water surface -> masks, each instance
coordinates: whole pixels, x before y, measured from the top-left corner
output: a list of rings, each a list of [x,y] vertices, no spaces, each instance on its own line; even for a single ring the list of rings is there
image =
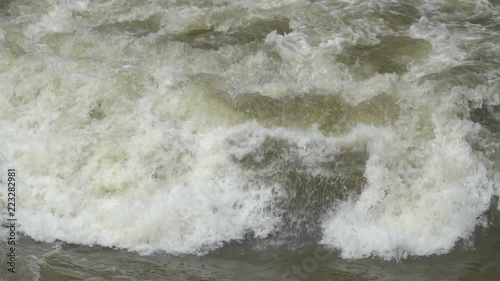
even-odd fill
[[[271,1],[120,1],[116,0],[36,1],[13,0],[0,2],[0,170],[17,170],[18,274],[0,274],[2,280],[498,280],[500,275],[498,187],[500,176],[500,3],[496,1],[338,1],[275,0]],[[1,223],[6,223],[7,189],[1,188]],[[0,173],[3,186],[7,181],[6,173]],[[7,257],[2,254],[2,271]]]

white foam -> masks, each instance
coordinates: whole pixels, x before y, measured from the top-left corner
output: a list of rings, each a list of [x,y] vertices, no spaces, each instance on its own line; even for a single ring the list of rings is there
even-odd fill
[[[79,166],[74,178],[34,177],[25,182],[34,188],[22,188],[20,192],[27,198],[18,216],[23,223],[23,231],[40,240],[49,241],[59,239],[69,242],[88,244],[96,243],[110,247],[114,246],[147,252],[162,250],[172,253],[194,253],[204,247],[211,248],[225,241],[242,238],[250,229],[258,237],[263,237],[274,231],[279,221],[275,214],[268,209],[276,195],[267,187],[249,183],[241,171],[228,165],[221,150],[221,140],[215,136],[197,136],[198,143],[188,145],[190,149],[197,147],[196,151],[186,151],[182,147],[170,148],[177,156],[162,154],[161,150],[169,149],[159,147],[164,140],[160,135],[156,137],[154,128],[148,128],[143,136],[139,134],[122,144],[101,143],[95,144],[86,164]],[[159,186],[151,178],[152,170],[166,159],[176,159],[177,163],[170,161],[155,172],[166,177],[164,186]],[[63,150],[74,143],[58,143]],[[35,159],[31,158],[31,167],[38,166]],[[43,160],[47,155],[40,155],[37,160]],[[73,186],[68,191],[64,186]],[[54,151],[54,155],[63,155]],[[42,201],[35,199],[41,196]]]
[[[28,26],[27,31],[27,36],[36,36],[40,33],[44,32],[45,34],[49,32],[61,33],[62,32],[70,32],[74,31],[71,22],[72,16],[72,12],[60,6],[56,6],[52,11],[45,15],[41,17],[40,21],[32,25]]]
[[[493,187],[487,176],[487,169],[474,158],[467,143],[463,142],[463,128],[454,134],[440,136],[420,144],[414,144],[412,140],[408,141],[402,140],[400,135],[393,131],[380,131],[370,136],[374,137],[367,145],[370,154],[365,171],[367,183],[359,198],[339,203],[331,214],[325,218],[323,243],[341,249],[343,258],[359,258],[374,255],[387,259],[406,257],[408,255],[425,255],[445,253],[453,248],[458,238],[468,239],[477,223],[478,218],[488,207]]]

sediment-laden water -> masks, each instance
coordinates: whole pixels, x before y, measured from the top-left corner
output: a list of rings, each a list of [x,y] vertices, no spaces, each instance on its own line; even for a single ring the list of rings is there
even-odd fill
[[[0,4],[0,202],[2,224],[7,225],[7,169],[16,169],[17,274],[7,273],[8,228],[2,228],[0,280],[496,280],[500,279],[500,226],[498,201],[500,177],[500,2],[496,0],[327,1],[285,0],[226,1],[4,0]]]

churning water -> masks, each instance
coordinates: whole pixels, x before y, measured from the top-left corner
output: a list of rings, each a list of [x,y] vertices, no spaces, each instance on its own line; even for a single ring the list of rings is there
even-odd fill
[[[17,276],[7,272],[4,251],[1,260],[1,280],[152,280],[498,280],[500,276],[500,239],[498,202],[500,176],[500,2],[496,0],[380,0],[254,0],[250,1],[154,0],[1,0],[0,5],[0,124],[1,218],[7,220],[7,168],[17,170],[18,267]],[[327,260],[311,262],[317,248],[329,255]],[[294,274],[295,264],[306,271]],[[2,250],[8,247],[3,237]]]

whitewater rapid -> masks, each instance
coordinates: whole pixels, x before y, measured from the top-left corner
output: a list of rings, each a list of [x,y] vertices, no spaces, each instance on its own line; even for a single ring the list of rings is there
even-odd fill
[[[489,226],[487,215],[493,195],[498,195],[500,153],[495,122],[499,122],[500,90],[500,8],[489,1],[330,1],[281,0],[265,1],[88,1],[45,0],[41,1],[8,1],[0,16],[0,170],[17,169],[19,231],[35,239],[122,248],[145,253],[204,254],[227,243],[252,238],[272,241],[313,240],[338,250],[343,258],[377,257],[388,259],[447,253],[460,241],[472,241],[475,228]],[[0,188],[1,216],[6,220],[6,188]],[[0,179],[6,183],[6,173],[2,172]]]

